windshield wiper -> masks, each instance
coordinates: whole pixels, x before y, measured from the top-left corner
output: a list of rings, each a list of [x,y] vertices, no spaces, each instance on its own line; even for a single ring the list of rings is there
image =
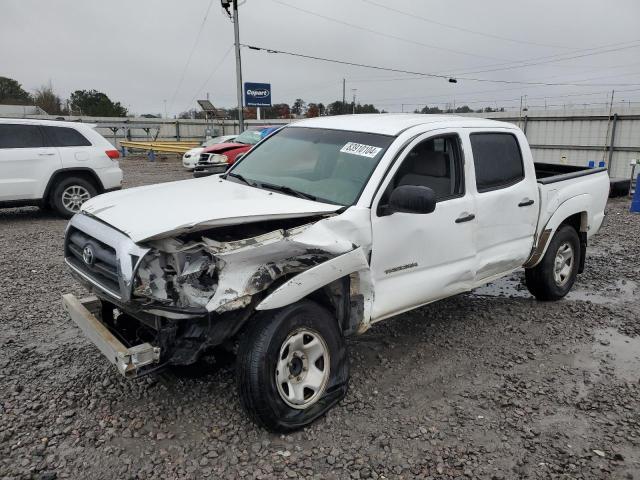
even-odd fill
[[[236,173],[227,173],[229,174],[225,174],[224,178],[230,177],[239,179],[241,181],[247,185],[254,187],[259,185],[257,184],[259,183],[250,181],[240,174]]]
[[[277,191],[286,194],[314,201],[318,201],[318,197],[291,188],[287,186],[262,183],[260,187],[264,188]]]

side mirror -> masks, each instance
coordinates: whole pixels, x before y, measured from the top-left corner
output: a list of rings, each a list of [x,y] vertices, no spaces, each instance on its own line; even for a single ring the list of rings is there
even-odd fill
[[[433,212],[436,207],[436,198],[435,193],[431,188],[423,186],[405,185],[397,187],[393,190],[390,196],[388,210],[389,214],[396,212],[419,214],[427,214]]]

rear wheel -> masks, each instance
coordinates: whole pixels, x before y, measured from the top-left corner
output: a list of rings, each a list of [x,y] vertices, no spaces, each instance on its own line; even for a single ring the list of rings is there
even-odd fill
[[[261,312],[251,322],[250,329],[240,342],[237,363],[237,385],[242,405],[255,422],[271,431],[286,432],[302,428],[320,417],[345,396],[348,386],[349,368],[345,342],[335,319],[322,307],[314,302],[305,300],[272,312]]]
[[[51,197],[51,204],[58,214],[66,218],[69,218],[80,211],[82,204],[97,194],[97,190],[92,183],[82,178],[74,177],[68,177],[59,182],[54,188]]]
[[[549,301],[562,299],[570,290],[575,282],[577,276],[581,251],[579,236],[575,229],[567,224],[559,228],[553,237],[543,258],[537,266],[525,270],[525,279],[528,290],[539,300]]]

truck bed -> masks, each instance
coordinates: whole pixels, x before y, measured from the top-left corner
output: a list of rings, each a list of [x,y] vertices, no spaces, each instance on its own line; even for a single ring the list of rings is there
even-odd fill
[[[535,171],[537,180],[541,184],[549,184],[597,173],[608,170],[606,167],[594,168],[570,165],[553,164],[545,163],[540,163],[534,162]]]
[[[584,211],[587,216],[584,220],[587,227],[588,236],[593,235],[599,228],[602,222],[609,191],[609,180],[607,168],[594,168],[565,165],[538,163],[533,162],[537,179],[540,199],[540,213],[537,231],[538,239],[544,229],[549,228],[549,222],[554,214],[560,212],[558,219],[562,220],[575,211]],[[565,215],[561,210],[565,207],[572,211]]]

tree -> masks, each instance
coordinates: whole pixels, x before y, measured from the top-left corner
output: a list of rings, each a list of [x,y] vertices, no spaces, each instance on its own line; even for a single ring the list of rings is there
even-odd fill
[[[7,77],[0,77],[0,103],[18,105],[30,104],[32,100],[30,94],[22,88],[21,84],[15,80]]]
[[[290,118],[290,108],[288,104],[284,103],[274,104],[270,107],[262,107],[261,112],[262,118],[266,119],[273,118]]]
[[[327,105],[327,113],[330,115],[343,115],[341,114],[351,113],[351,111],[348,104],[339,100],[337,100]]]
[[[326,108],[324,104],[322,103],[318,103],[317,106],[319,111],[319,115],[321,116],[326,115]]]
[[[127,109],[123,107],[120,103],[111,101],[107,95],[101,92],[94,90],[77,90],[71,94],[70,101],[72,111],[85,115],[92,116],[115,117],[123,117],[127,115]]]
[[[277,118],[290,118],[291,116],[291,110],[288,104],[284,103],[280,103],[282,104],[277,104],[273,105],[274,110],[276,110],[277,114]]]
[[[35,94],[33,97],[34,104],[46,112],[51,115],[59,115],[63,114],[61,98],[54,93],[52,85],[47,85],[35,90]]]
[[[355,113],[357,114],[370,113],[380,113],[378,109],[372,104],[361,104],[363,105],[358,104],[355,109]]]
[[[306,113],[306,117],[309,118],[317,117],[320,115],[320,111],[318,105],[314,103],[309,103],[307,107]]]
[[[466,105],[462,106],[455,109],[455,113],[469,113],[473,112],[473,109]]]
[[[444,113],[441,109],[437,107],[433,107],[425,106],[420,111],[415,113],[430,114],[435,114]]]
[[[304,113],[305,109],[305,101],[299,98],[295,100],[295,101],[291,108],[291,112],[296,115],[301,115]]]

